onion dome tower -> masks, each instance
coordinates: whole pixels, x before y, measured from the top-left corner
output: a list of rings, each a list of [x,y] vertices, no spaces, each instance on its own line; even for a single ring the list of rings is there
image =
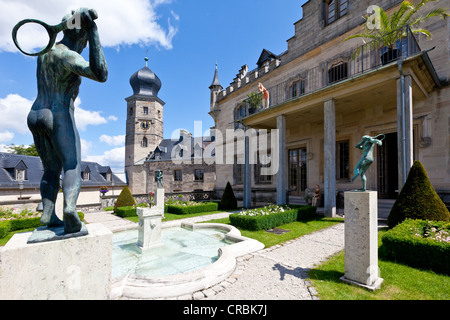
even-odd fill
[[[145,58],[145,66],[133,74],[130,78],[130,84],[133,91],[133,95],[125,99],[127,103],[126,137],[125,146],[125,170],[131,189],[133,185],[132,167],[142,165],[146,157],[160,144],[163,139],[163,108],[165,103],[157,96],[162,86],[161,80],[158,77],[148,66],[148,58]]]

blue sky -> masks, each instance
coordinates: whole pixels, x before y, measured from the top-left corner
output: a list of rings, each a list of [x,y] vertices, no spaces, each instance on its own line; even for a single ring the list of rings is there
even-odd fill
[[[7,12],[8,18],[0,21],[0,148],[11,143],[28,145],[34,142],[26,124],[27,113],[37,94],[36,79],[36,59],[24,56],[11,45],[11,30],[15,23],[25,18],[38,18],[55,25],[72,7],[87,6],[97,10],[100,36],[108,64],[109,76],[107,83],[99,83],[83,78],[77,105],[76,119],[82,141],[82,159],[100,162],[104,165],[111,165],[115,171],[123,172],[124,144],[126,113],[126,103],[124,99],[132,95],[129,79],[132,74],[144,66],[144,56],[149,57],[149,67],[162,80],[162,88],[158,96],[167,103],[164,109],[164,138],[171,138],[172,132],[180,128],[194,132],[194,121],[202,121],[204,132],[215,124],[208,114],[210,97],[208,88],[213,78],[215,63],[218,62],[220,82],[226,88],[245,63],[253,70],[263,48],[278,54],[288,49],[286,40],[294,35],[294,23],[302,17],[301,5],[307,1],[287,0],[276,2],[265,0],[230,0],[226,1],[204,0],[108,0],[0,0],[0,12]],[[82,55],[88,60],[88,48]],[[23,40],[31,43],[33,38]]]

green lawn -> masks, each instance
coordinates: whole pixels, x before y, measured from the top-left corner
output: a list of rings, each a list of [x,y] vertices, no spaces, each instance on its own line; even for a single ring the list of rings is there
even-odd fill
[[[344,275],[345,269],[344,251],[330,258],[330,259],[315,269],[309,271],[309,275],[314,287],[318,290],[321,300],[450,300],[450,277],[445,275],[437,274],[431,271],[423,270],[410,267],[402,264],[384,260],[381,255],[379,259],[380,277],[384,279],[381,289],[373,292],[344,283],[339,279]],[[379,245],[381,245],[381,237],[385,231],[379,231]]]

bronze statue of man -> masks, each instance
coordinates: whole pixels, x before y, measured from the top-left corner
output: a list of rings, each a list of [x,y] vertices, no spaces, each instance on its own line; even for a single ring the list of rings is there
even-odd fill
[[[43,163],[44,171],[40,186],[43,205],[43,214],[41,218],[41,223],[49,227],[59,227],[64,225],[64,233],[69,234],[80,232],[82,225],[77,213],[76,204],[82,186],[81,169],[80,138],[75,124],[74,113],[74,103],[78,95],[82,76],[100,82],[106,82],[108,73],[107,66],[99,38],[97,27],[87,8],[82,8],[77,10],[80,20],[80,27],[64,30],[64,37],[48,53],[38,56],[37,69],[38,95],[27,118],[28,126],[32,133],[37,150]],[[63,170],[62,190],[64,199],[63,222],[55,215],[55,204],[60,187],[60,180],[61,170]],[[89,41],[89,63],[80,55]],[[62,21],[70,19],[71,15],[66,15]]]
[[[374,148],[376,144],[380,146],[382,145],[382,141],[385,137],[384,135],[380,135],[376,137],[371,137],[366,135],[362,137],[362,139],[360,143],[356,145],[356,148],[363,150],[363,155],[361,159],[358,163],[355,169],[354,173],[355,173],[351,180],[352,182],[359,176],[361,176],[362,186],[361,191],[366,191],[367,179],[365,175],[366,172],[374,160],[373,153]]]

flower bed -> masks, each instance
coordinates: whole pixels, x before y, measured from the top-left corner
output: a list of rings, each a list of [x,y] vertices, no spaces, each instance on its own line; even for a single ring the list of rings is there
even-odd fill
[[[298,209],[293,208],[286,206],[270,205],[265,207],[240,212],[229,216],[230,221],[232,225],[238,228],[253,231],[264,230],[268,230],[284,224],[296,221],[298,216]]]
[[[429,269],[439,273],[450,274],[450,222],[419,220],[408,219],[387,232],[382,238],[382,245],[380,253],[390,260],[394,260],[415,267]]]

